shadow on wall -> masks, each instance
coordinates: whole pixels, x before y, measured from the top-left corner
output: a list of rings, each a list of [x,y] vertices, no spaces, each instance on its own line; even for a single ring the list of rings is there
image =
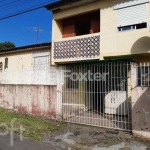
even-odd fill
[[[143,87],[137,87],[133,92],[133,100],[134,104],[133,102],[132,115],[132,129],[136,131],[139,131],[150,132],[150,88],[145,87],[141,88]],[[148,134],[150,134],[149,132]]]
[[[131,49],[131,54],[147,53],[150,51],[150,37],[146,36],[144,37],[143,37],[137,40],[133,45]]]

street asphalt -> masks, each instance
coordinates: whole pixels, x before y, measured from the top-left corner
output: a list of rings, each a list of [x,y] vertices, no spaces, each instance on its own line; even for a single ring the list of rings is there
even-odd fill
[[[15,135],[14,134],[13,146],[10,145],[10,133],[8,133],[8,134],[4,136],[0,135],[0,150],[55,150],[55,148],[51,146],[47,146],[42,143],[34,142],[28,139],[23,139],[23,141],[20,141],[20,137]]]

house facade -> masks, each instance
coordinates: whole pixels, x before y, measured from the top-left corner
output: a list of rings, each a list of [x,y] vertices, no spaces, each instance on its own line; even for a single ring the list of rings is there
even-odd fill
[[[150,131],[149,127],[150,123],[150,111],[149,107],[150,101],[150,92],[149,88],[150,84],[150,36],[149,32],[150,12],[150,4],[149,0],[134,0],[130,1],[124,0],[116,0],[112,1],[106,0],[62,0],[46,6],[47,9],[53,11],[52,28],[52,43],[46,43],[31,45],[0,51],[0,107],[11,109],[19,112],[53,119],[62,120],[66,122],[77,123],[120,130],[131,131],[136,134],[150,138]]]
[[[149,115],[150,110],[148,106],[150,104],[149,81],[149,72],[150,68],[149,64],[150,60],[150,35],[149,31],[150,13],[150,4],[149,0],[135,0],[131,1],[123,0],[116,0],[112,1],[106,0],[64,0],[46,6],[46,8],[53,11],[52,30],[52,43],[51,64],[57,66],[60,71],[58,75],[59,77],[57,87],[57,101],[56,105],[57,119],[62,119],[68,122],[78,123],[117,129],[133,131],[136,134],[142,135],[146,137],[150,137],[149,121],[150,117]]]
[[[149,6],[150,5],[148,0],[122,1],[103,1],[95,0],[93,1],[86,1],[82,2],[76,1],[67,1],[67,4],[63,3],[64,6],[60,7],[56,5],[47,7],[54,11],[53,15],[53,19],[52,46],[52,63],[58,63],[72,61],[76,61],[94,59],[98,59],[102,60],[108,57],[116,58],[118,56],[129,56],[137,60],[142,61],[141,54],[145,59],[143,61],[148,60],[149,52],[149,23],[150,19],[149,14],[150,13]],[[62,49],[66,50],[61,56],[61,50],[60,46],[64,46],[65,42],[70,42],[67,46],[71,47],[72,41],[76,39],[78,40],[91,38],[93,37],[99,37],[99,53],[95,51],[95,53],[88,56],[86,54],[89,52],[81,54],[82,45],[80,45],[80,51],[74,52],[74,55],[71,54],[72,50],[65,58],[65,53],[69,49],[65,48]],[[92,48],[92,43],[90,40],[89,48]],[[147,57],[145,58],[145,53]],[[78,44],[75,45],[78,46]]]
[[[1,66],[0,75],[0,107],[6,108],[8,109],[12,109],[18,112],[38,116],[42,116],[48,118],[55,118],[56,116],[55,106],[56,98],[56,84],[55,80],[56,74],[55,67],[50,65],[50,61],[51,43],[40,43],[42,44],[29,45],[0,51],[0,62]]]

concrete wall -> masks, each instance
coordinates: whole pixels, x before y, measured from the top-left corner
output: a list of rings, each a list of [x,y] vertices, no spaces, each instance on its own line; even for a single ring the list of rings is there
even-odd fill
[[[8,58],[8,69],[6,70],[18,70],[22,69],[23,70],[28,70],[26,69],[30,70],[33,69],[34,60],[33,55],[35,53],[41,52],[48,51],[50,52],[51,48],[51,46],[47,46],[49,47],[37,48],[29,48],[22,50],[18,50],[15,52],[11,52],[4,54],[0,54],[0,62],[4,63],[3,64],[3,71],[5,70],[4,67],[5,62],[5,58]]]
[[[56,106],[57,98],[56,100],[57,94],[57,70],[54,69],[57,67],[52,67],[50,64],[50,52],[51,46],[46,46],[48,47],[28,48],[18,52],[10,52],[5,54],[1,54],[0,57],[0,62],[4,63],[3,64],[3,67],[1,72],[0,73],[0,107],[1,107],[14,110],[24,114],[28,114],[32,115],[41,116],[52,119],[56,118]],[[49,61],[46,66],[42,64],[42,67],[37,61],[36,71],[35,68],[35,62],[34,64],[35,59],[33,58],[41,56],[41,58],[45,54]],[[8,58],[8,68],[6,69],[4,68],[5,64],[5,58]],[[47,60],[47,59],[38,59],[41,61]]]
[[[41,70],[34,70],[36,71],[32,70],[8,70],[4,71],[1,73],[0,74],[0,84],[25,84],[42,85],[56,85],[57,83],[57,71],[56,67],[49,67],[49,68]]]
[[[19,112],[24,114],[28,114],[38,116],[42,116],[48,118],[55,119],[56,117],[56,95],[57,87],[55,86],[46,86],[38,85],[40,86],[34,85],[7,85],[1,84],[0,87],[0,107],[6,108],[8,109],[12,109]]]
[[[118,32],[117,27],[117,23],[116,10],[113,8],[115,4],[127,1],[128,0],[115,0],[111,1],[107,0],[99,0],[99,1],[89,4],[82,6],[64,10],[60,12],[54,13],[53,22],[53,41],[60,39],[62,39],[62,35],[61,28],[56,22],[65,18],[67,18],[71,16],[75,16],[81,14],[95,10],[100,10],[100,58],[101,58],[109,56],[113,56],[128,55],[135,54],[148,53],[149,51],[150,43],[150,39],[149,28],[140,29],[136,30],[122,32]],[[150,8],[150,3],[147,3],[148,7],[147,5],[148,11],[147,10],[148,18],[148,24],[150,21],[150,11],[149,6]],[[70,38],[66,39],[67,40]]]
[[[12,52],[0,55],[0,62],[4,63],[3,64],[3,68],[1,73],[0,71],[0,83],[3,84],[31,84],[50,85],[56,85],[56,76],[57,78],[56,71],[56,67],[51,66],[50,63],[51,59],[50,58],[50,54],[51,46],[47,46],[49,47],[45,47],[35,48],[25,49],[19,52]],[[35,66],[34,60],[35,62],[35,58],[41,55],[46,55],[44,54],[48,55],[48,60],[49,60],[47,64],[43,64],[46,62],[38,62],[40,63]],[[8,58],[8,68],[6,69],[4,68],[5,64],[5,58]],[[44,61],[42,58],[40,61]],[[46,68],[43,67],[48,67]]]
[[[133,133],[143,137],[150,138],[150,105],[150,88],[148,87],[137,87],[137,69],[137,65],[135,62],[133,65],[132,63],[131,76],[131,80],[132,98],[132,127]]]

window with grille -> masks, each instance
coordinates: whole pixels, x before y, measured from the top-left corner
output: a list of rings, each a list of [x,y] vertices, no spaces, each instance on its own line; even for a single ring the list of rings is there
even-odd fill
[[[4,63],[0,62],[0,72],[2,72],[3,64]]]
[[[149,87],[150,85],[150,66],[141,66],[139,67],[138,68],[138,86],[147,87]]]
[[[5,58],[5,69],[8,69],[8,58]]]

